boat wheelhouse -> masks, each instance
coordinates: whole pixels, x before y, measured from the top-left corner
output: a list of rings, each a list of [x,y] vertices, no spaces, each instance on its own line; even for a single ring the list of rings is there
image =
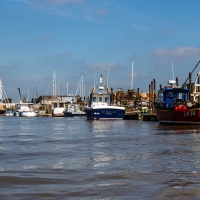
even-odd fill
[[[55,100],[53,101],[51,101],[51,108],[52,116],[55,117],[64,117],[64,112],[66,108],[65,101]]]
[[[64,112],[64,116],[67,117],[73,117],[80,116],[78,117],[86,116],[86,113],[84,111],[80,110],[80,106],[77,104],[68,104],[66,110]]]

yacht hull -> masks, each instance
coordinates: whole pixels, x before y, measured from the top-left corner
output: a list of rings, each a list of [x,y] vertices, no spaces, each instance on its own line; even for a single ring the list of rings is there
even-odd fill
[[[24,112],[20,112],[19,115],[21,117],[36,117],[38,114],[36,112],[32,111],[22,111]]]

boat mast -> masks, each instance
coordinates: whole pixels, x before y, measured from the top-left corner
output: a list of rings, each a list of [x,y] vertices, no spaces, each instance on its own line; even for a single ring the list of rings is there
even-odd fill
[[[133,89],[133,71],[134,61],[132,61],[132,77],[131,90]]]
[[[67,97],[68,95],[68,82],[66,83],[67,91]]]
[[[83,99],[84,98],[83,93],[84,89],[83,88],[83,75],[82,75],[79,82],[76,92],[75,96],[77,96],[78,91],[80,88],[80,95]]]
[[[82,97],[82,101],[84,97],[83,92],[84,92],[83,85],[83,76],[82,74],[81,79],[80,92],[80,96]]]
[[[52,95],[55,96],[56,96],[56,78],[55,69],[54,72],[52,80]]]
[[[2,87],[3,87],[1,78],[0,80],[0,102],[2,102],[3,94]]]
[[[108,84],[109,72],[109,66],[108,64],[108,68],[107,81],[107,87],[108,89]]]

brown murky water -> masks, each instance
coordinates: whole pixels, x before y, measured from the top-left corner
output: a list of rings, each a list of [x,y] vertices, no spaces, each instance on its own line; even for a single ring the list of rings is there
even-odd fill
[[[6,117],[0,116],[0,199],[88,199],[196,199],[200,199],[200,126],[169,126],[161,125],[157,122],[148,122],[127,120],[89,121],[84,118],[48,118],[42,117],[30,118]]]

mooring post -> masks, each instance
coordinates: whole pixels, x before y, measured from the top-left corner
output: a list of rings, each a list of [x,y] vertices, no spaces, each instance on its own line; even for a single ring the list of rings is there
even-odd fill
[[[178,86],[178,77],[176,77],[176,86]]]
[[[140,101],[139,96],[139,88],[137,88],[137,96],[138,106],[139,108],[139,99]]]
[[[193,93],[192,88],[192,73],[190,71],[189,76],[189,82],[190,96],[190,101],[193,102],[193,97],[190,95]]]
[[[151,102],[150,104],[151,100],[150,98],[151,90],[151,85],[149,83],[149,115],[151,111]]]
[[[153,81],[151,81],[151,113],[153,113]]]
[[[153,109],[153,113],[155,113],[154,104],[156,101],[156,81],[157,80],[153,79],[154,91],[154,96]]]
[[[200,94],[198,94],[198,104],[200,104]],[[200,84],[200,77],[198,73],[197,77],[198,75],[198,84]],[[200,86],[196,87],[199,89],[196,91],[200,92]]]

